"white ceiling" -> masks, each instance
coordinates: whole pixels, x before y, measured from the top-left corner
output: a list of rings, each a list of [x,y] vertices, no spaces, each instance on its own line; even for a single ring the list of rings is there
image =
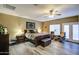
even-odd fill
[[[61,18],[68,17],[72,16],[79,15],[79,4],[39,4],[35,6],[34,4],[9,4],[16,7],[16,9],[14,10],[10,10],[6,8],[5,7],[4,9],[2,4],[0,4],[0,12],[2,13],[6,13],[12,15],[18,16],[26,18],[35,20],[40,21],[47,21]],[[53,18],[42,17],[45,13],[49,13],[49,9],[50,10],[53,9],[54,11],[58,11],[58,13],[62,14],[59,16],[55,15]]]

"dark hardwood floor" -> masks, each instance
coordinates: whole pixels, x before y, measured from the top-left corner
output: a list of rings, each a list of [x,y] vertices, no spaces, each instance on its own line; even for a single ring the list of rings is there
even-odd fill
[[[64,45],[63,46],[63,48],[65,48],[67,50],[79,55],[79,44],[70,42],[65,42],[60,44]]]

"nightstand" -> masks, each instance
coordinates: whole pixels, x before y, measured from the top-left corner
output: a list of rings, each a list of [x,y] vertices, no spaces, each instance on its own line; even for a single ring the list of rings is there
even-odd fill
[[[16,40],[17,38],[16,42],[19,43],[25,42],[26,40],[25,41],[26,37],[23,35],[19,35],[21,36],[16,36]]]

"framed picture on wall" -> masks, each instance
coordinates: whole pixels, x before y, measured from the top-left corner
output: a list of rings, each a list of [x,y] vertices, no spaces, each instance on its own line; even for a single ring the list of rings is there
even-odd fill
[[[29,29],[35,29],[35,23],[33,22],[26,22],[26,28]]]

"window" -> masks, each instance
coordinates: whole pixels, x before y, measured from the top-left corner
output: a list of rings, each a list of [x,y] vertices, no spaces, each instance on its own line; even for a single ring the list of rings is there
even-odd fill
[[[50,32],[53,31],[54,31],[55,35],[60,35],[60,24],[55,24],[57,25],[50,25]]]
[[[71,23],[67,23],[63,24],[63,29],[62,27],[63,30],[66,34],[66,38],[69,40],[79,40],[79,23],[78,22],[75,22]]]
[[[69,25],[64,25],[64,31],[66,34],[66,38],[69,39]]]
[[[79,25],[77,24],[73,24],[72,28],[73,26],[73,40],[79,40]]]

